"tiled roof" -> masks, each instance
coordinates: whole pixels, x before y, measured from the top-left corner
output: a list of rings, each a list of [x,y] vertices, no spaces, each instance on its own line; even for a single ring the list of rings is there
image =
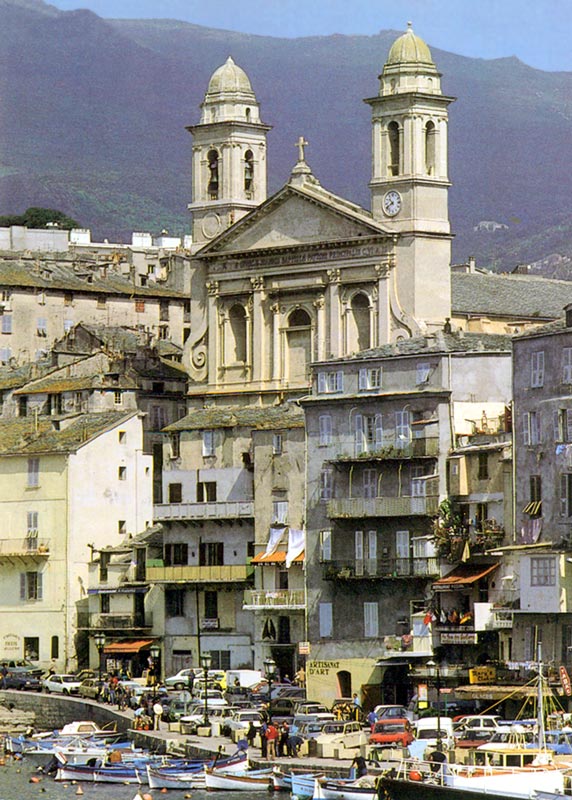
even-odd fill
[[[415,337],[407,339],[402,339],[394,343],[363,351],[335,361],[351,361],[375,358],[385,358],[421,354],[439,353],[498,352],[511,352],[512,337],[507,334],[476,333],[461,331],[450,333],[439,332],[434,335]],[[336,363],[332,360],[325,363]]]
[[[165,430],[172,431],[243,427],[261,430],[265,429],[296,428],[304,426],[304,413],[300,407],[293,405],[281,405],[283,406],[260,407],[212,407],[194,410],[180,420],[168,426]]]
[[[150,280],[147,286],[137,285],[134,281],[125,276],[108,271],[105,278],[101,273],[86,266],[79,272],[74,271],[73,267],[52,262],[42,262],[28,263],[16,257],[11,258],[0,258],[0,287],[24,287],[65,291],[70,292],[79,291],[89,293],[145,297],[186,298],[185,294],[158,285]],[[86,279],[87,274],[92,278],[91,283]]]
[[[66,420],[62,430],[56,430],[51,419],[44,417],[29,417],[6,420],[0,420],[0,455],[38,455],[44,453],[63,453],[74,452],[93,438],[109,429],[134,416],[137,412],[111,412],[98,414],[81,414],[72,421]]]
[[[20,366],[14,367],[5,366],[0,368],[0,390],[5,390],[14,389],[24,385],[30,381],[55,369],[54,365],[45,361],[31,362]]]
[[[536,319],[540,322],[563,316],[563,307],[572,301],[572,282],[546,279],[541,277],[490,273],[484,274],[478,273],[452,273],[451,278],[452,300],[452,314],[479,314],[494,317],[512,317],[516,319]]]

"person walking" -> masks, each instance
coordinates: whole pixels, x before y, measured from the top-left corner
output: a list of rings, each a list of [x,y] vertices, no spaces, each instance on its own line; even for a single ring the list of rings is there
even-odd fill
[[[253,721],[250,721],[248,730],[245,737],[248,743],[249,747],[253,747],[257,731],[254,725]]]
[[[355,720],[359,720],[361,716],[362,709],[360,700],[357,693],[353,692],[353,716]]]

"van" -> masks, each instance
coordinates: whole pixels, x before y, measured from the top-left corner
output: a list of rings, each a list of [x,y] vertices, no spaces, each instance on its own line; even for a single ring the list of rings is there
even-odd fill
[[[444,750],[452,749],[455,745],[453,723],[452,719],[448,717],[425,717],[420,719],[415,723],[414,728],[415,739],[409,746],[410,754],[412,758],[424,759],[425,753],[436,748],[440,733],[441,744]]]
[[[407,747],[413,740],[413,735],[410,721],[406,718],[387,718],[374,723],[369,740],[370,744],[384,745],[390,747],[398,746],[403,747]]]

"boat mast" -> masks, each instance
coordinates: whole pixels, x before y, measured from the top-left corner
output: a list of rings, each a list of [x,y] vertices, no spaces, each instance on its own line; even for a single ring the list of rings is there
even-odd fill
[[[538,738],[538,745],[540,749],[546,749],[545,723],[544,720],[544,705],[543,701],[544,697],[544,680],[542,658],[541,647],[543,646],[539,640],[537,647],[538,657],[538,676],[537,699],[537,716]]]

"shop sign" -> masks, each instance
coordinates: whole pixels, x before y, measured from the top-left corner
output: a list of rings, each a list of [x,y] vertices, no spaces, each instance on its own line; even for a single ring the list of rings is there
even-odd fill
[[[496,669],[493,667],[486,667],[482,666],[469,669],[469,684],[494,684],[496,681]]]
[[[477,644],[478,640],[478,636],[477,633],[462,633],[441,633],[441,644]]]
[[[3,652],[5,657],[9,657],[15,655],[19,657],[22,651],[22,645],[21,638],[15,634],[5,634],[2,639],[3,647]]]
[[[301,641],[298,645],[298,651],[300,655],[309,655],[310,653],[310,642],[306,641]]]
[[[569,675],[566,667],[562,665],[560,668],[560,680],[566,696],[572,696],[572,687]]]

